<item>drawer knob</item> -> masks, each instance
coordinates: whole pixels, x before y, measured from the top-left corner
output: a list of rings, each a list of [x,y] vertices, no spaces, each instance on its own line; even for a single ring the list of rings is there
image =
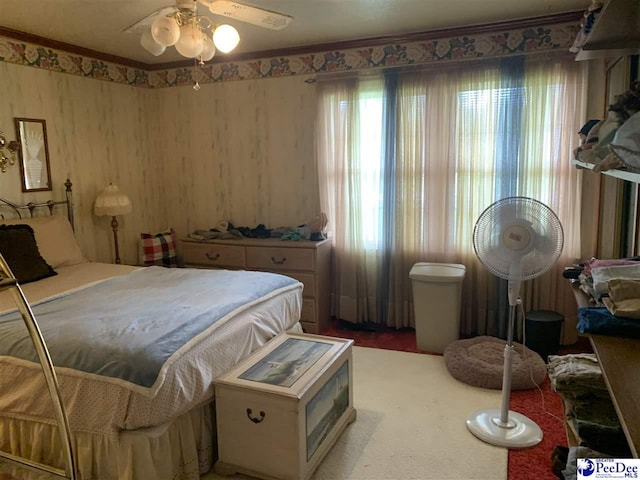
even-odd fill
[[[281,260],[277,260],[274,256],[271,257],[272,263],[280,265],[285,263],[286,261],[286,257],[282,257],[282,259]]]
[[[252,416],[252,410],[249,408],[247,408],[246,413],[247,413],[247,417],[254,423],[259,423],[263,421],[266,415],[264,411],[259,411],[260,418]]]
[[[206,253],[206,257],[210,260],[214,261],[219,259],[221,254],[217,253],[215,255],[209,254],[211,253]]]

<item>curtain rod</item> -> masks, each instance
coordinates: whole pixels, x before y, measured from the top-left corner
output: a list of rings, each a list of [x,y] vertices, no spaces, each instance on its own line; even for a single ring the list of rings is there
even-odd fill
[[[464,60],[445,60],[437,62],[419,64],[395,66],[384,66],[369,68],[355,69],[344,72],[318,73],[314,76],[305,80],[305,83],[312,83],[337,80],[360,79],[378,75],[385,71],[395,71],[405,73],[409,73],[430,72],[428,71],[458,68],[462,66],[468,67],[472,67],[484,64],[497,63],[504,59],[523,56],[527,59],[561,59],[563,58],[575,60],[575,55],[567,51],[546,51],[548,52],[530,53],[517,53],[496,57],[477,58]]]

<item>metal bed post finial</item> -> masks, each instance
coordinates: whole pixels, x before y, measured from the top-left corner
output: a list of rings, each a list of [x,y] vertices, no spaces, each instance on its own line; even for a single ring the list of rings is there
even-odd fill
[[[67,213],[68,219],[71,225],[73,230],[75,231],[74,215],[73,211],[72,192],[72,183],[68,177],[67,178],[64,184],[65,186],[65,195],[67,207]]]

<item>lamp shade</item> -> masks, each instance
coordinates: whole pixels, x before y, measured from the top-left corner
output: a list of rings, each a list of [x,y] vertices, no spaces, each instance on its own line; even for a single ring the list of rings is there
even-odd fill
[[[116,185],[110,184],[99,194],[95,201],[94,208],[94,214],[97,216],[102,216],[106,215],[111,216],[122,215],[131,213],[132,207],[129,197],[124,193],[119,191],[118,187]]]
[[[167,17],[159,16],[153,20],[151,27],[151,34],[154,40],[159,44],[165,46],[172,46],[179,40],[180,34],[180,29],[175,20],[171,17]]]
[[[154,40],[150,30],[147,30],[142,34],[140,43],[147,51],[155,56],[159,56],[159,55],[163,54],[167,46],[161,45]]]
[[[198,56],[202,53],[204,46],[204,39],[202,34],[196,23],[189,23],[180,27],[180,36],[175,45],[176,50],[183,56],[189,58],[194,58]]]
[[[212,59],[215,55],[216,51],[215,50],[215,46],[213,42],[212,37],[203,33],[203,49],[200,55],[202,61],[208,61]]]

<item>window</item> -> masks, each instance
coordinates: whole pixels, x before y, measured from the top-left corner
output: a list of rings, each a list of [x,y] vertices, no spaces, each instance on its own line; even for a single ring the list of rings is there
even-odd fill
[[[572,262],[579,254],[579,225],[580,187],[576,170],[570,164],[570,155],[579,139],[576,134],[583,119],[584,83],[580,66],[572,60],[528,61],[518,58],[466,68],[452,68],[429,72],[387,72],[381,77],[321,83],[318,140],[318,162],[322,207],[330,219],[330,227],[335,239],[336,269],[355,269],[349,276],[349,292],[337,293],[338,298],[356,296],[350,311],[366,308],[361,318],[401,316],[400,325],[410,325],[410,294],[406,291],[408,272],[415,261],[475,263],[471,236],[476,219],[485,208],[500,198],[517,195],[533,197],[552,207],[565,227],[565,252]],[[393,295],[404,295],[403,302],[394,304]]]

